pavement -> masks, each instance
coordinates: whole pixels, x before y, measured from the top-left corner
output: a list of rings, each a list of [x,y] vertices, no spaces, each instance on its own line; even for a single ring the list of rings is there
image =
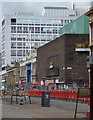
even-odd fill
[[[41,105],[37,104],[33,104],[19,105],[15,104],[11,105],[10,103],[3,101],[2,104],[2,118],[74,118],[74,113],[63,110],[57,109],[54,107],[41,107]],[[83,118],[84,116],[78,113],[77,114],[77,118]]]

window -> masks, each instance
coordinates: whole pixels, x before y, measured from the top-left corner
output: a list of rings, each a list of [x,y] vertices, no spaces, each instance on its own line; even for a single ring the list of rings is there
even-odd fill
[[[16,48],[16,42],[11,42],[11,48]]]
[[[41,27],[41,33],[46,33],[46,28],[45,27]]]
[[[44,19],[41,20],[41,25],[45,26],[46,24],[46,20]]]
[[[16,33],[16,28],[17,27],[13,26],[11,28],[11,33]]]
[[[17,50],[17,56],[22,56],[22,50]]]
[[[23,27],[23,33],[28,33],[28,27]]]
[[[23,25],[28,25],[28,19],[23,19]]]
[[[35,33],[40,33],[40,27],[35,27]]]
[[[14,63],[16,60],[16,58],[11,58],[11,64],[15,64]]]
[[[66,26],[69,22],[69,20],[65,20],[65,24]]]
[[[25,56],[25,50],[23,50],[23,56]]]
[[[22,27],[17,27],[17,33],[22,33]]]
[[[34,27],[29,27],[29,33],[34,33]]]
[[[17,58],[17,60],[15,61],[19,62],[23,59],[21,58]]]
[[[16,50],[11,50],[11,56],[16,56]]]
[[[11,34],[11,38],[16,38],[16,34]]]
[[[17,25],[22,25],[22,19],[17,19]]]
[[[17,48],[22,48],[22,42],[17,42]]]
[[[37,19],[35,20],[35,24],[40,25],[40,21],[41,20]]]
[[[47,33],[52,33],[53,29],[51,27],[47,27]]]
[[[13,18],[11,20],[11,25],[16,25],[16,20],[17,19]]]

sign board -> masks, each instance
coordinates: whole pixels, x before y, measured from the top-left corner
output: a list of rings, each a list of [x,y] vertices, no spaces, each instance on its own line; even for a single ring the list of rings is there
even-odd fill
[[[79,94],[78,92],[78,97],[90,97],[90,89],[88,88],[79,88],[78,90]]]

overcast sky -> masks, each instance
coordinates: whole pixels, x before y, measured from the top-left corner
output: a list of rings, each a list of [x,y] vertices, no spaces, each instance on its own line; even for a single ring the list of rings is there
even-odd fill
[[[17,0],[13,2],[12,0],[1,0],[2,2],[0,4],[0,9],[2,9],[2,13],[0,13],[1,17],[0,15],[0,22],[2,18],[2,16],[4,16],[6,14],[15,14],[15,12],[24,13],[33,13],[35,15],[41,15],[41,11],[42,11],[44,6],[58,6],[62,7],[63,6],[67,6],[67,4],[70,8],[71,6],[71,2],[76,3],[76,4],[84,6],[85,5],[90,5],[90,2],[93,0],[82,0],[82,2],[81,4],[81,0],[54,0],[56,1],[50,0],[23,0],[25,1],[21,0]],[[1,50],[1,29],[0,30],[0,52]],[[79,1],[78,2],[78,3],[75,2]],[[1,28],[1,24],[0,27]]]

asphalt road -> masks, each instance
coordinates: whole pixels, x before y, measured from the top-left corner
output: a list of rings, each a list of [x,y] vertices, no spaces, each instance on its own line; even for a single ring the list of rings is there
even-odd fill
[[[66,110],[66,111],[74,113],[75,111],[76,103],[74,102],[65,101],[60,99],[60,100],[51,99],[50,102],[50,106],[60,110]],[[80,114],[84,115],[86,118],[86,114],[88,110],[88,104],[80,103],[78,103],[78,108],[77,112]],[[41,105],[41,98],[37,97],[31,97],[31,102],[32,104]],[[10,98],[12,97],[7,96],[6,97],[1,100],[3,100],[7,102],[11,103],[11,99]],[[13,99],[13,104],[17,103],[16,102],[15,96]],[[20,102],[22,98],[23,100],[25,99],[22,97],[23,98],[19,97],[18,97],[18,101]],[[26,103],[28,104],[29,103],[28,96],[26,99]]]

